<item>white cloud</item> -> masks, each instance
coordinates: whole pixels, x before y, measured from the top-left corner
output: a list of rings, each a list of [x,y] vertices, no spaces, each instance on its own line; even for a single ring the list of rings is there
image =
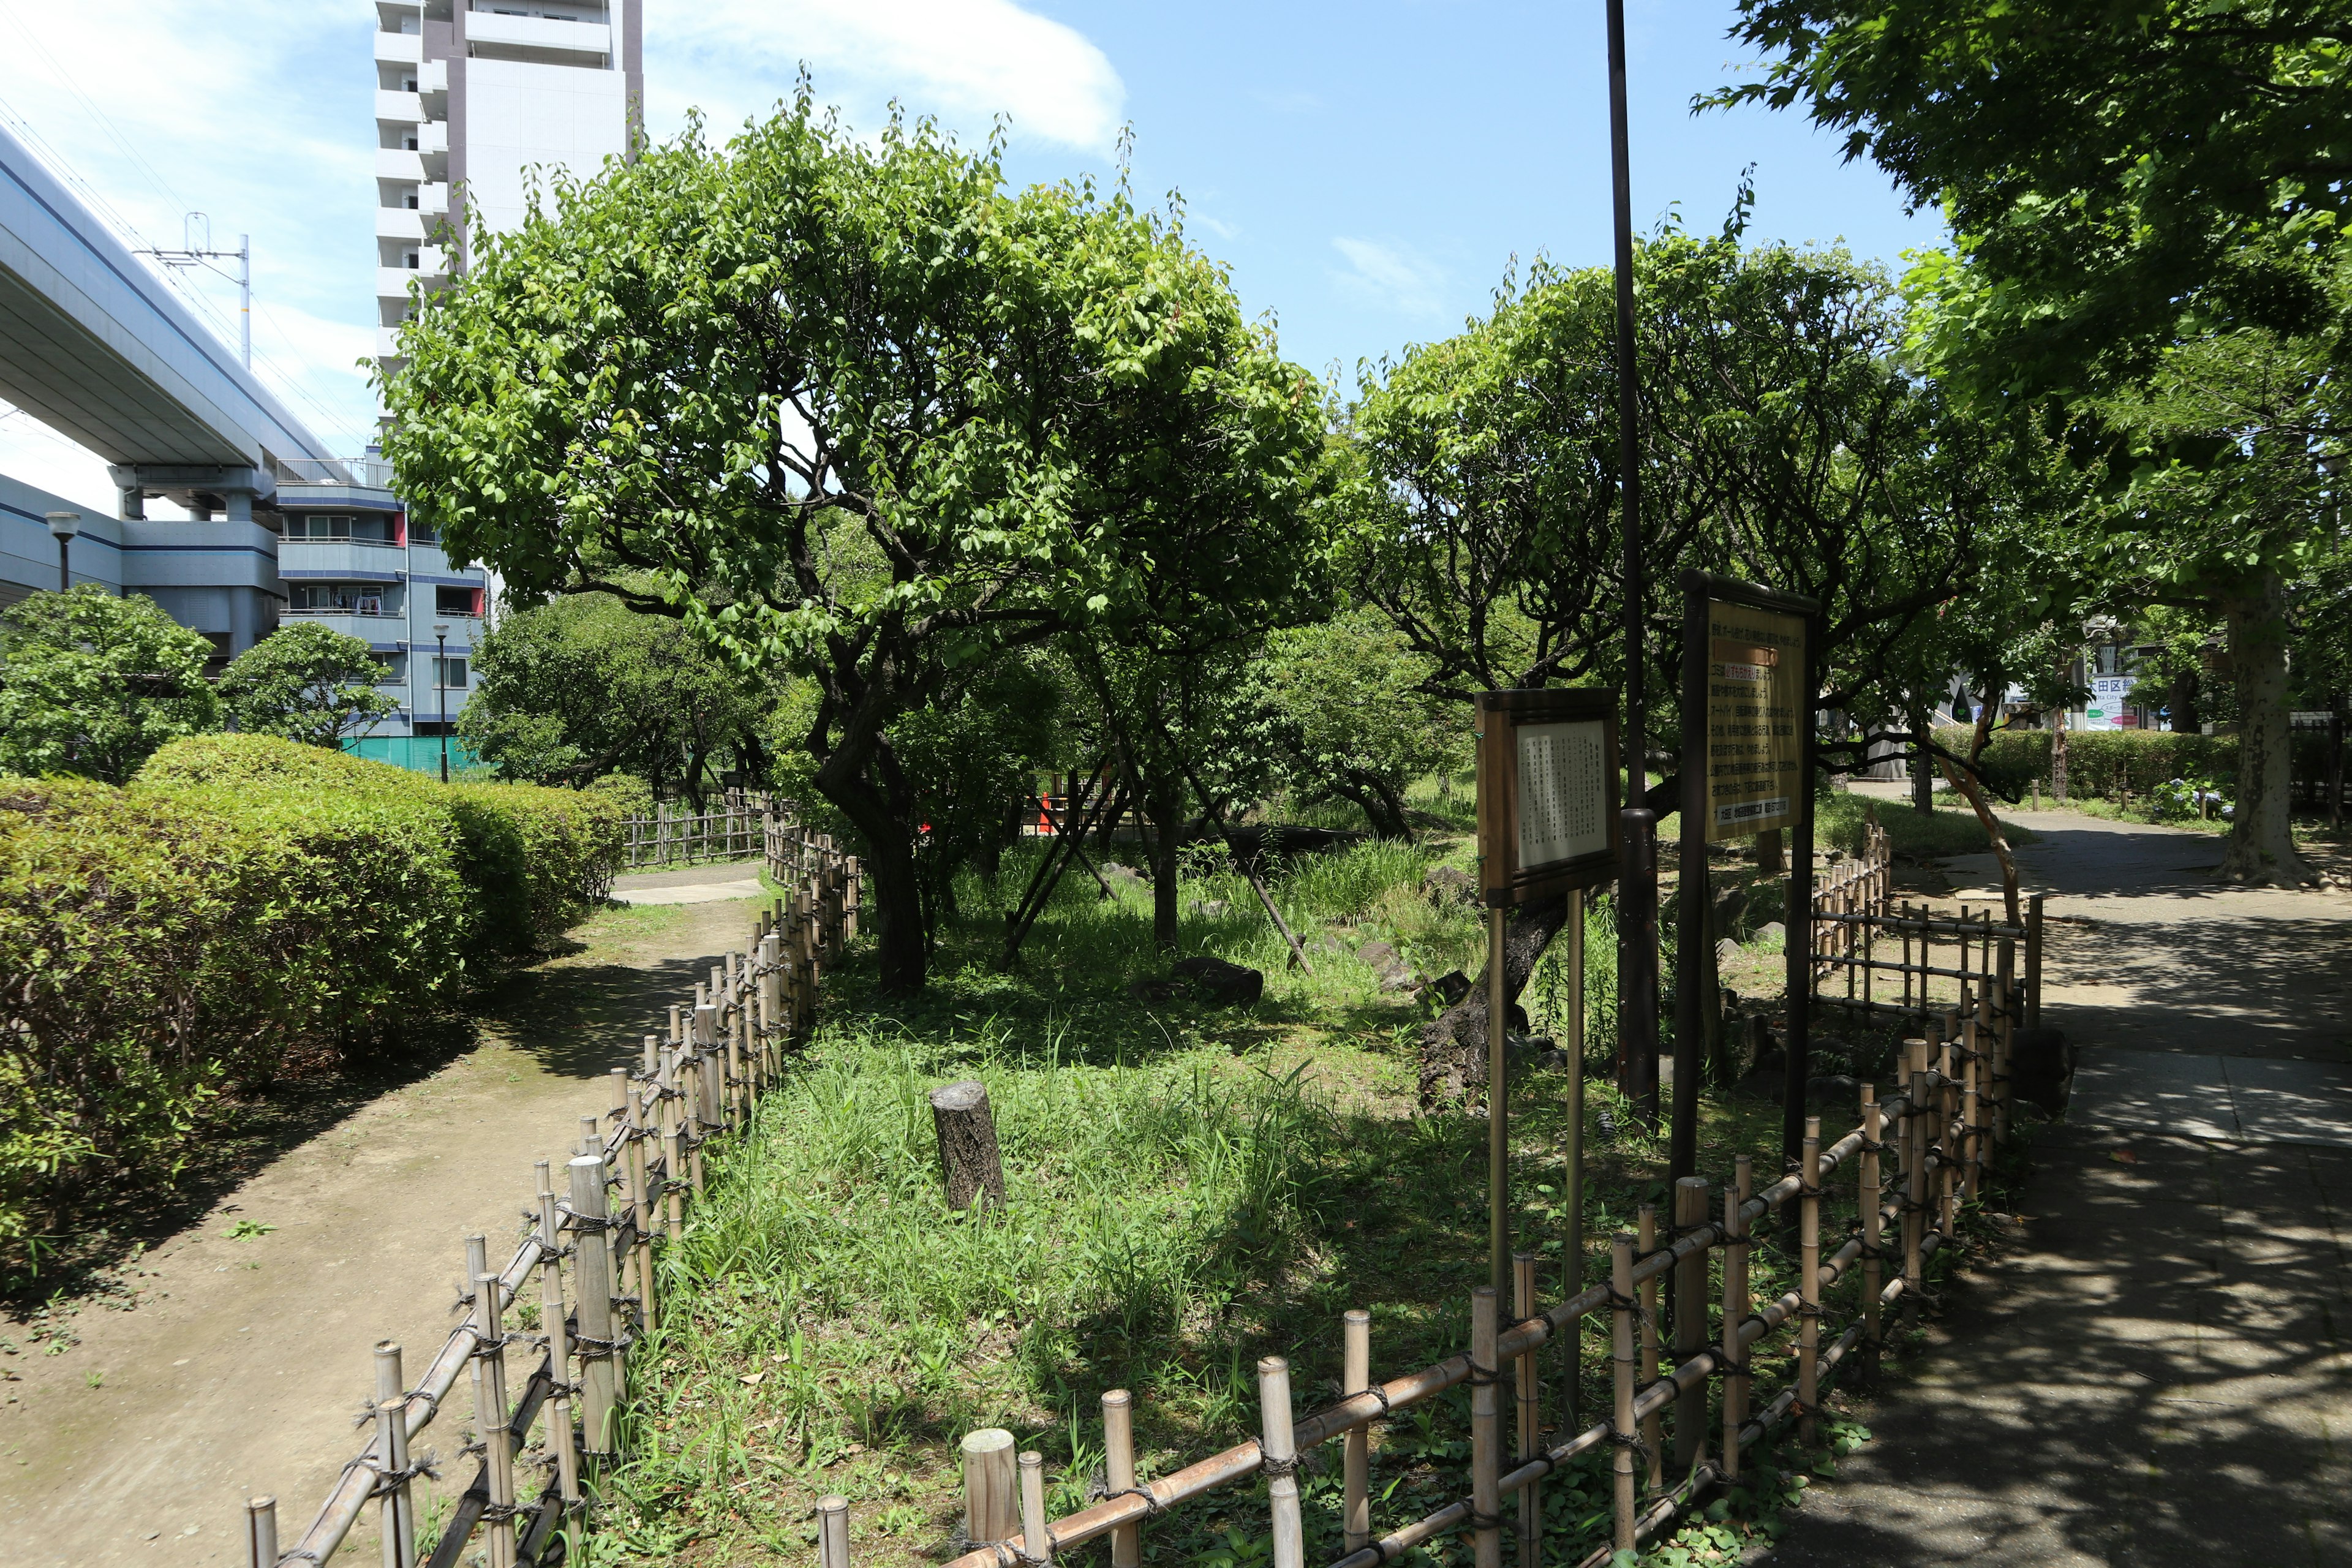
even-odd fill
[[[1013,137],[1108,156],[1118,134],[1126,88],[1108,58],[1078,31],[1005,0],[649,0],[645,25],[647,98],[656,135],[677,124],[688,104],[701,108],[722,133],[790,96],[802,61],[810,67],[820,102],[841,104],[858,131],[873,130],[892,99],[917,114],[931,114],[969,137],[984,134],[994,116],[1007,117]]]
[[[1331,272],[1333,282],[1342,291],[1412,319],[1442,317],[1446,308],[1444,269],[1407,245],[1339,236],[1331,242],[1349,266]]]

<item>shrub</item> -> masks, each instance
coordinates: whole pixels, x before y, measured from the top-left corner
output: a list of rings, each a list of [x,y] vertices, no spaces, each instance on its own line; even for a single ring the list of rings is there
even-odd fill
[[[17,1264],[26,1239],[57,1218],[96,1173],[168,1178],[206,1100],[230,1080],[266,1084],[296,1061],[331,1058],[381,1043],[455,998],[483,954],[522,952],[546,942],[607,888],[621,839],[621,810],[609,795],[505,784],[447,785],[396,768],[267,736],[184,738],[161,749],[127,789],[72,779],[5,781],[0,791],[0,984],[6,987],[5,1046],[0,1048],[0,1258]]]
[[[173,737],[210,731],[217,721],[218,700],[202,674],[213,647],[202,635],[180,626],[147,595],[114,596],[98,584],[85,584],[66,594],[35,593],[0,616],[0,658],[6,678],[0,681],[0,769],[25,774],[71,773],[121,784],[157,747]]]
[[[2136,800],[2149,797],[2176,779],[2234,791],[2238,763],[2238,739],[2232,735],[2132,731],[2070,731],[2067,742],[2069,795],[2115,799],[2126,788]],[[2034,778],[2050,787],[2052,732],[2041,730],[2016,730],[1998,732],[1986,751],[1986,772],[2000,787],[2022,793]],[[2314,778],[2322,772],[2324,736],[2315,731],[2297,731],[2292,743],[2293,771],[2296,778]],[[1937,739],[1949,750],[1965,754],[1970,732],[1962,727],[1938,730]]]

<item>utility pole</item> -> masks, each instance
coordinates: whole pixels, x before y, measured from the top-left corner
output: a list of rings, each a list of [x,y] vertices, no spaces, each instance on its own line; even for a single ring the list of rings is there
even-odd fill
[[[184,247],[178,249],[152,247],[140,251],[176,268],[201,267],[218,272],[209,265],[215,259],[235,258],[240,263],[236,279],[240,290],[239,331],[241,360],[245,369],[251,369],[251,327],[252,301],[249,235],[240,235],[238,247],[233,251],[210,247],[209,217],[199,211],[186,215],[184,224]],[[205,245],[197,245],[194,228],[197,220],[204,220]]]
[[[1627,772],[1627,806],[1621,837],[1622,867],[1619,886],[1619,1085],[1654,1128],[1659,1121],[1655,816],[1647,810],[1644,616],[1646,589],[1640,511],[1640,453],[1629,149],[1627,75],[1623,0],[1606,0],[1607,44],[1612,149],[1623,611],[1626,660],[1622,753]]]

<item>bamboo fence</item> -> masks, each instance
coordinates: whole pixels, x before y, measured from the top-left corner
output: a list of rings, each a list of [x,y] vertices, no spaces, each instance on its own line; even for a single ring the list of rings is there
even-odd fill
[[[626,863],[630,869],[748,858],[765,853],[766,826],[781,817],[789,826],[792,808],[787,802],[780,815],[764,794],[730,788],[716,811],[691,813],[680,810],[675,803],[657,803],[653,816],[626,818]]]
[[[2021,923],[1999,921],[1990,906],[1945,914],[1893,896],[1891,851],[1884,829],[1871,824],[1864,855],[1840,863],[1817,881],[1812,901],[1812,948],[1815,1002],[1866,1015],[1887,1014],[1921,1025],[1958,998],[1998,980],[2021,994],[2025,1027],[2038,1023],[2044,897],[2033,895]],[[2014,966],[2021,953],[2025,972],[2021,977]]]
[[[385,1341],[375,1347],[375,1394],[362,1418],[371,1433],[293,1545],[280,1551],[275,1499],[251,1498],[245,1515],[248,1568],[327,1563],[373,1503],[380,1512],[384,1568],[455,1568],[478,1539],[489,1568],[552,1568],[583,1521],[583,1468],[613,1452],[626,1402],[647,1392],[652,1368],[629,1369],[630,1349],[656,1321],[656,1256],[680,1231],[704,1184],[704,1145],[740,1128],[814,1026],[822,973],[856,935],[860,905],[858,861],[822,837],[771,815],[753,841],[787,894],[761,913],[747,952],[728,952],[689,998],[669,1007],[667,1035],[645,1035],[637,1067],[612,1068],[608,1109],[582,1118],[582,1135],[559,1179],[543,1161],[526,1235],[502,1267],[492,1268],[487,1237],[467,1237],[461,1320],[413,1387],[405,1381],[401,1346]],[[459,1452],[479,1465],[437,1538],[420,1542],[415,1481],[439,1474],[434,1458],[416,1447],[463,1375],[469,1383],[472,1438]]]
[[[1509,1316],[1492,1286],[1471,1292],[1470,1350],[1434,1365],[1372,1383],[1370,1313],[1353,1310],[1341,1320],[1342,1397],[1302,1418],[1294,1415],[1288,1362],[1271,1356],[1257,1363],[1261,1436],[1145,1482],[1135,1476],[1133,1396],[1122,1389],[1103,1394],[1105,1496],[1076,1512],[1047,1521],[1040,1456],[1013,1453],[1007,1433],[978,1432],[964,1439],[967,1535],[973,1545],[945,1568],[1037,1564],[1108,1536],[1113,1568],[1139,1563],[1141,1531],[1171,1508],[1265,1475],[1273,1568],[1305,1568],[1297,1471],[1318,1447],[1341,1443],[1343,1551],[1332,1568],[1376,1568],[1433,1539],[1468,1531],[1477,1568],[1500,1568],[1507,1531],[1521,1568],[1539,1562],[1542,1481],[1584,1453],[1611,1451],[1612,1538],[1582,1562],[1593,1568],[1654,1537],[1712,1491],[1738,1481],[1747,1451],[1792,1421],[1809,1429],[1836,1378],[1882,1353],[1890,1309],[1907,1321],[1926,1294],[1928,1261],[1959,1247],[1961,1205],[1979,1194],[1992,1149],[2010,1136],[2010,1053],[2022,1016],[2011,938],[2000,937],[2003,963],[1973,973],[1972,987],[1906,1044],[1901,1091],[1882,1102],[1872,1085],[1860,1088],[1858,1125],[1831,1142],[1810,1118],[1799,1168],[1759,1193],[1745,1154],[1719,1194],[1701,1176],[1675,1184],[1671,1230],[1662,1240],[1646,1209],[1640,1230],[1613,1237],[1607,1279],[1546,1310],[1536,1303],[1536,1254],[1517,1253]],[[1470,1388],[1471,1451],[1464,1494],[1443,1508],[1376,1535],[1368,1447],[1370,1426],[1463,1384]],[[1543,1430],[1543,1352],[1551,1347],[1573,1387],[1581,1321],[1598,1313],[1608,1320],[1612,1398],[1609,1416],[1580,1429]],[[1798,1285],[1760,1304],[1749,1289],[1748,1247],[1760,1226],[1793,1226]],[[821,1503],[820,1568],[850,1568],[847,1503],[836,1498]],[[1767,1399],[1754,1389],[1757,1348],[1776,1334],[1793,1348],[1794,1375]],[[1827,1183],[1852,1182],[1860,1215],[1852,1236],[1825,1241],[1821,1222]],[[1708,1305],[1720,1301],[1720,1331],[1710,1334]]]

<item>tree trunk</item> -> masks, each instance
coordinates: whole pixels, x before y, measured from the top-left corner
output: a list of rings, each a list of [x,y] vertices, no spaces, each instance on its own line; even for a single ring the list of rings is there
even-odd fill
[[[1371,774],[1351,773],[1333,784],[1338,792],[1363,810],[1375,837],[1412,842],[1412,836],[1401,797],[1386,780]]]
[[[1755,863],[1759,871],[1766,875],[1780,876],[1787,873],[1782,830],[1777,828],[1760,831],[1755,837]]]
[[[894,804],[867,776],[864,763],[845,742],[819,768],[814,778],[818,791],[847,816],[866,841],[865,870],[872,878],[874,928],[880,991],[890,996],[919,993],[927,980],[929,948],[925,929],[920,876],[916,861],[911,810],[894,810]]]
[[[960,1211],[972,1205],[977,1198],[1000,1208],[1006,1203],[1000,1152],[985,1085],[977,1080],[964,1080],[932,1090],[929,1094],[950,1207]]]
[[[1922,814],[1933,814],[1932,786],[1934,765],[1930,753],[1931,708],[1915,694],[1909,719],[1916,741],[1912,766],[1912,803],[1914,810]]]
[[[1145,848],[1153,870],[1154,942],[1162,952],[1172,952],[1177,950],[1179,916],[1178,852],[1186,825],[1183,811],[1183,798],[1181,789],[1171,794],[1154,794],[1146,804],[1146,814],[1150,819],[1150,840]]]
[[[2054,727],[2052,741],[2052,780],[2053,799],[2062,804],[2069,799],[2068,764],[2066,742],[2069,710],[2061,708],[2050,716]]]
[[[1423,1028],[1420,1076],[1421,1104],[1426,1110],[1445,1095],[1460,1093],[1485,1083],[1487,1043],[1487,983],[1485,968],[1462,1000]],[[1566,921],[1569,900],[1563,896],[1517,910],[1507,922],[1504,941],[1506,996],[1516,1001],[1551,941]]]
[[[2201,731],[2201,719],[2197,707],[2200,683],[2197,674],[2193,669],[2180,668],[2174,671],[2169,687],[2168,705],[2174,732],[2197,733]]]
[[[1950,786],[1969,803],[1987,836],[2002,874],[2006,921],[2012,925],[2021,925],[2020,879],[2011,850],[1974,773],[1943,762],[1942,767]],[[1979,707],[1971,739],[1970,763],[1979,765],[1989,742],[1992,707],[1990,700]],[[1999,684],[1988,680],[1988,693],[1998,693]]]
[[[2294,847],[2290,827],[2290,726],[2284,589],[2276,573],[2265,572],[2249,591],[2225,601],[2231,667],[2237,683],[2240,711],[2238,790],[2228,847],[2218,873],[2225,880],[2264,885],[2300,886],[2315,880],[2313,869]]]

